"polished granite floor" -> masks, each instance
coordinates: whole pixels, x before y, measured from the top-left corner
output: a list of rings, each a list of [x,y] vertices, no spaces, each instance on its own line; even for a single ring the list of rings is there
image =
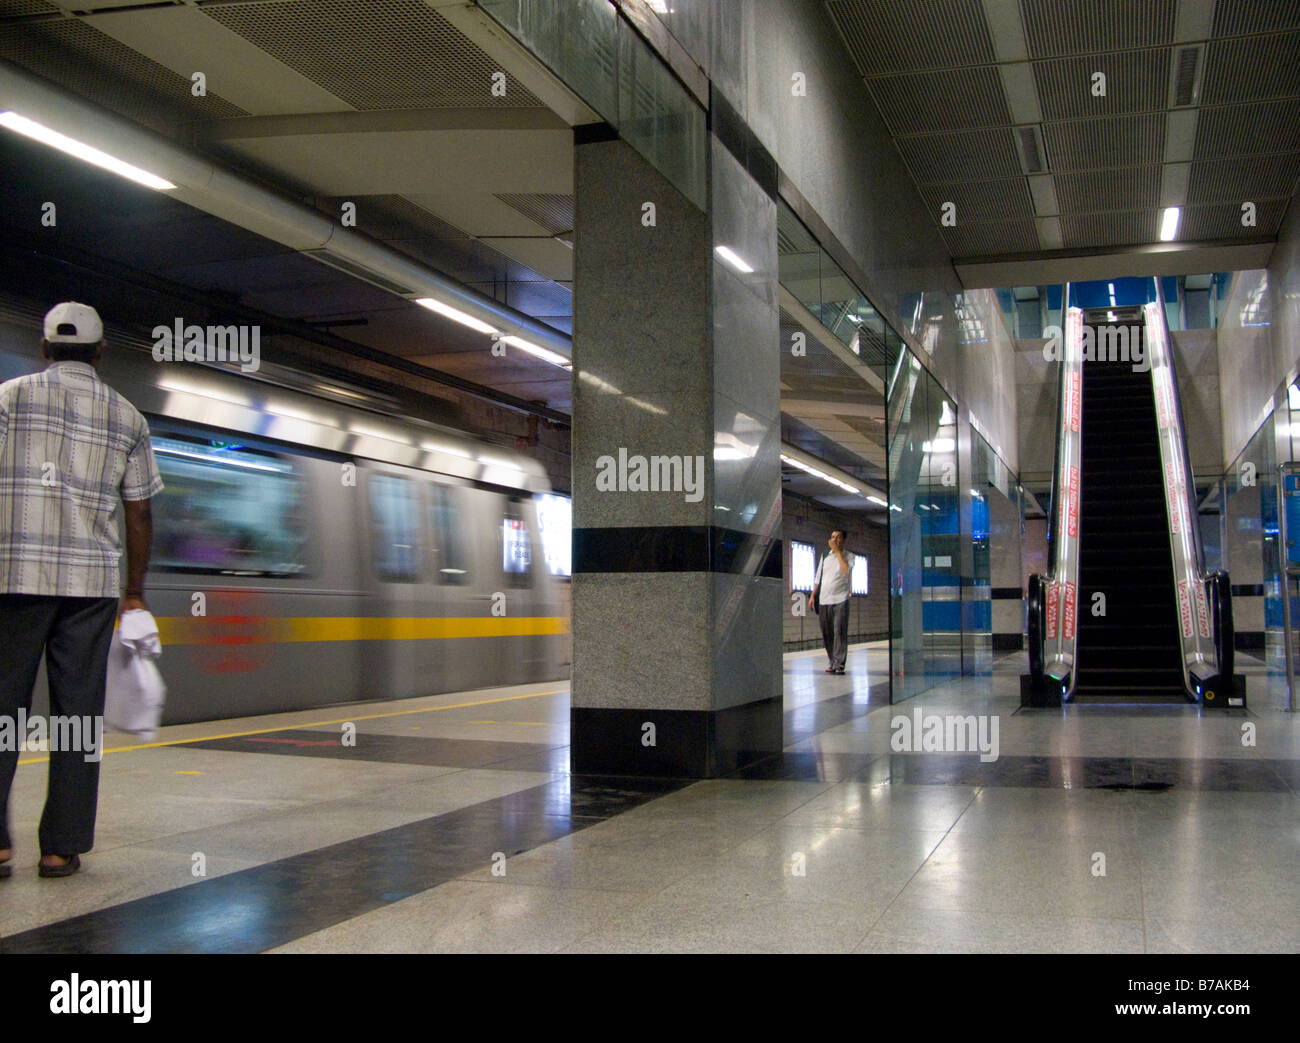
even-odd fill
[[[13,878],[0,881],[0,952],[816,951],[821,952],[1293,952],[1300,948],[1300,721],[1281,710],[1285,695],[1258,662],[1242,658],[1250,683],[1250,709],[1199,715],[1194,708],[1144,705],[1019,710],[1020,654],[996,659],[992,676],[959,678],[890,708],[885,645],[854,647],[846,677],[826,676],[817,651],[786,656],[786,751],[730,780],[657,782],[576,776],[569,772],[566,686],[550,684],[170,728],[150,747],[112,736],[104,766],[96,850],[72,879],[39,880],[34,839],[44,789],[44,766],[35,754],[18,771],[11,811],[18,846]],[[956,750],[901,752],[891,747],[893,717],[980,715],[997,720],[997,758]],[[339,742],[347,721],[357,725],[356,746]]]

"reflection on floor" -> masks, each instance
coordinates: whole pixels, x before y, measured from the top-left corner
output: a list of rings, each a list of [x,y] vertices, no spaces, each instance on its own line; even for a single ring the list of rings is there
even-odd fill
[[[1023,654],[996,658],[991,676],[956,678],[890,707],[886,646],[855,646],[846,676],[826,676],[821,652],[786,656],[786,752],[733,778],[691,783],[571,776],[567,748],[568,689],[560,684],[482,691],[339,709],[165,729],[159,744],[105,757],[97,847],[77,876],[61,881],[37,880],[35,835],[44,789],[44,766],[34,754],[19,768],[10,815],[17,842],[12,879],[0,881],[0,951],[350,951],[1102,951],[1294,951],[1300,947],[1300,721],[1280,711],[1286,695],[1259,661],[1241,657],[1251,685],[1249,710],[1198,714],[1194,706],[1086,706],[1022,712],[1017,701]],[[942,749],[900,748],[904,725],[951,717]],[[356,745],[343,740],[348,721],[356,727]]]

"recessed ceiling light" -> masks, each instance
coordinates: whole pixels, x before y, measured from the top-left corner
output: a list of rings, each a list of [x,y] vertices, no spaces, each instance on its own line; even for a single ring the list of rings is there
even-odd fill
[[[1172,241],[1175,237],[1179,223],[1180,207],[1169,207],[1164,210],[1161,224],[1160,237],[1161,241]]]

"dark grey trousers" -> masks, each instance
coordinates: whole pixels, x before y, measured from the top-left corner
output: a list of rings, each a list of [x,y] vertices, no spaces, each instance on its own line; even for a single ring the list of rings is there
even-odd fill
[[[830,660],[830,667],[834,669],[844,669],[846,660],[848,640],[849,608],[850,599],[833,605],[818,604],[818,612],[825,649]]]
[[[0,594],[0,715],[15,723],[20,708],[30,712],[36,676],[44,652],[50,693],[50,716],[101,717],[104,711],[107,661],[119,599]],[[38,832],[42,854],[65,856],[89,851],[93,846],[100,764],[76,749],[50,752],[47,797]],[[0,751],[0,849],[12,847],[8,817],[8,799],[19,756],[17,749]]]

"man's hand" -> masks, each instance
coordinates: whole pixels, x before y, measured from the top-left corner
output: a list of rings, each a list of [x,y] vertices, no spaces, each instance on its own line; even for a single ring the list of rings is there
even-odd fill
[[[126,596],[121,599],[119,610],[119,617],[127,611],[138,610],[143,610],[148,611],[148,607],[143,597],[135,596]]]

